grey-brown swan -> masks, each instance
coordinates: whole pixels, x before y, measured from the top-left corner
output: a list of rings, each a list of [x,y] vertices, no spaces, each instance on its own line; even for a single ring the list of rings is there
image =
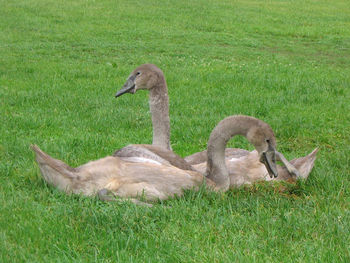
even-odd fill
[[[88,196],[99,195],[103,200],[109,193],[122,198],[130,198],[134,201],[141,196],[148,201],[159,199],[163,200],[176,195],[182,195],[184,189],[197,188],[205,182],[211,187],[216,190],[226,191],[230,185],[229,174],[225,164],[225,150],[226,144],[230,138],[238,134],[246,137],[248,141],[254,145],[260,160],[272,177],[277,175],[277,169],[275,161],[275,138],[272,130],[269,125],[260,120],[247,116],[237,115],[228,117],[221,121],[211,133],[208,143],[208,159],[205,177],[198,171],[183,170],[171,165],[166,165],[155,162],[135,162],[126,158],[122,159],[118,157],[110,156],[94,161],[89,162],[76,168],[72,168],[63,162],[53,158],[34,145],[32,147],[43,178],[51,185],[67,193],[81,194]]]
[[[113,156],[124,158],[129,158],[133,157],[133,161],[143,161],[144,159],[153,160],[165,164],[172,165],[185,170],[192,170],[192,166],[179,156],[172,151],[170,143],[170,130],[169,107],[169,102],[167,84],[163,72],[156,66],[152,64],[144,64],[132,71],[122,89],[116,93],[116,98],[126,93],[134,93],[138,90],[145,89],[149,91],[149,102],[152,119],[153,135],[153,140],[152,145],[146,144],[131,144],[116,151]]]
[[[163,72],[156,66],[152,64],[143,64],[132,71],[123,87],[116,94],[116,98],[124,94],[129,93],[135,94],[138,90],[149,90],[149,102],[152,119],[153,129],[153,141],[152,145],[129,145],[115,152],[114,156],[133,158],[146,157],[158,161],[164,164],[171,164],[182,169],[190,170],[195,169],[200,172],[204,173],[207,160],[207,151],[198,152],[183,159],[171,151],[170,142],[170,127],[168,91],[167,86]],[[254,182],[260,180],[270,180],[267,169],[260,163],[255,151],[251,152],[245,150],[234,148],[226,148],[225,153],[227,166],[232,179],[236,176],[231,185],[237,185]],[[281,153],[276,152],[276,158],[284,164],[285,168],[279,167],[279,170],[284,171],[286,168],[290,176],[284,176],[276,178],[278,180],[285,180],[298,177],[306,178],[311,171],[316,157],[317,148],[313,152],[306,156],[293,160],[293,163],[288,162]],[[299,168],[303,168],[302,173],[298,172]],[[310,169],[303,169],[308,166]],[[295,167],[294,163],[300,167]]]

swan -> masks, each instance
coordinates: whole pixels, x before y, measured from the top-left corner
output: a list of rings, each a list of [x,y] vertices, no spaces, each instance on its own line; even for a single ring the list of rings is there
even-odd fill
[[[151,159],[166,164],[171,164],[182,169],[199,171],[204,174],[207,160],[207,150],[199,152],[186,157],[182,158],[171,151],[170,140],[169,102],[167,84],[163,72],[156,65],[150,64],[143,64],[132,71],[123,87],[115,95],[117,98],[127,93],[135,94],[139,90],[149,90],[149,102],[152,119],[153,129],[153,141],[152,145],[129,145],[115,152],[114,156],[125,157],[141,157]],[[233,186],[238,186],[245,183],[250,183],[260,180],[271,180],[265,167],[258,159],[257,153],[235,148],[228,148],[225,150],[226,164],[231,175]],[[279,170],[284,171],[286,168],[290,176],[284,176],[276,178],[276,180],[287,180],[293,178],[307,178],[312,169],[316,156],[317,148],[311,154],[296,160],[292,162],[299,165],[296,167],[285,158],[282,153],[276,152],[276,156],[277,160],[282,162],[285,168],[279,167]],[[300,167],[309,167],[309,169],[303,169],[303,174],[298,171]]]
[[[145,89],[149,90],[149,102],[152,119],[153,133],[153,140],[152,145],[144,144],[130,144],[116,151],[113,155],[114,156],[122,158],[129,158],[133,157],[133,160],[142,162],[146,160],[159,162],[166,165],[172,165],[184,170],[193,170],[192,166],[189,164],[182,158],[172,151],[170,143],[170,127],[168,90],[164,74],[158,67],[152,64],[143,64],[135,69],[129,76],[126,82],[121,90],[117,92],[115,96],[118,97],[126,93],[134,93],[138,90]]]
[[[197,171],[183,170],[171,165],[165,165],[160,163],[138,162],[113,156],[108,156],[98,160],[89,162],[76,168],[72,168],[63,162],[51,157],[35,145],[30,146],[36,155],[36,160],[45,181],[49,184],[67,193],[81,194],[87,196],[97,195],[104,200],[108,200],[109,193],[122,198],[128,198],[135,202],[139,202],[138,198],[143,197],[146,201],[163,200],[176,195],[181,196],[185,189],[197,189],[204,183],[216,191],[225,191],[229,189],[230,185],[229,173],[225,164],[225,148],[229,139],[236,135],[243,135],[256,149],[260,161],[266,168],[271,177],[278,176],[275,155],[276,143],[273,131],[269,125],[258,119],[242,115],[235,115],[226,118],[219,122],[210,135],[207,148],[208,160],[205,175]]]

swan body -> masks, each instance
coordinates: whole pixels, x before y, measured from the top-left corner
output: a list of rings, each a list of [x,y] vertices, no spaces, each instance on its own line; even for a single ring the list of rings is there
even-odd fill
[[[117,157],[109,156],[95,161],[91,161],[83,165],[76,168],[72,168],[60,161],[52,158],[35,145],[31,147],[35,152],[37,161],[44,179],[50,184],[67,193],[82,194],[82,195],[91,196],[97,195],[99,191],[105,189],[122,198],[136,198],[144,195],[146,200],[151,201],[158,199],[162,200],[175,195],[181,195],[184,189],[194,188],[200,186],[205,178],[197,172],[182,170],[173,166],[158,164],[147,161],[144,162],[123,160]],[[213,185],[210,181],[208,185]]]
[[[295,182],[296,179],[300,178],[307,179],[314,166],[318,149],[316,148],[311,153],[304,157],[297,158],[290,161],[290,162],[298,171],[300,175],[295,176],[289,172],[285,166],[277,165],[278,176],[275,178],[270,177],[266,168],[263,164],[259,162],[259,158],[256,150],[252,151],[253,152],[246,151],[246,153],[237,151],[241,154],[230,154],[224,159],[229,172],[230,184],[230,188],[236,188],[246,184],[251,184],[260,181],[282,181]],[[192,166],[194,169],[204,174],[206,170],[206,161]]]
[[[226,191],[229,187],[230,183],[224,157],[226,144],[230,138],[238,134],[244,135],[255,147],[260,160],[267,168],[271,176],[277,176],[277,170],[274,157],[275,151],[275,140],[271,128],[265,123],[252,117],[238,115],[228,117],[219,123],[211,134],[208,144],[208,159],[205,176],[197,171],[182,170],[172,165],[151,161],[134,160],[132,158],[110,156],[94,161],[89,162],[76,168],[72,168],[63,162],[51,157],[35,145],[31,147],[36,155],[36,159],[43,177],[48,183],[65,192],[90,196],[103,193],[107,191],[123,198],[138,198],[142,196],[148,201],[159,199],[163,200],[176,195],[182,196],[184,189],[196,189],[205,182],[214,190]]]

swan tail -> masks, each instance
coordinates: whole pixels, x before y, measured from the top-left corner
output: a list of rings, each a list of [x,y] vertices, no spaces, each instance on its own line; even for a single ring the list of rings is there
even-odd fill
[[[289,162],[294,165],[299,172],[301,178],[307,179],[312,170],[313,169],[316,158],[317,152],[319,151],[318,147],[311,152],[311,153],[304,157],[293,159],[293,160]]]
[[[30,145],[31,149],[35,152],[36,156],[36,160],[39,166],[42,175],[45,180],[48,184],[52,185],[57,188],[66,192],[71,192],[74,180],[77,176],[75,172],[75,169],[69,166],[63,162],[59,160],[53,158],[44,152],[36,145]]]

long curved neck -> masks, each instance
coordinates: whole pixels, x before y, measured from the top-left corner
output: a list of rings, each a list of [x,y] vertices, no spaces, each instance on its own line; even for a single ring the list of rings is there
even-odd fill
[[[226,145],[230,139],[236,135],[241,135],[246,137],[249,130],[251,127],[258,125],[258,120],[252,117],[237,115],[239,116],[234,116],[228,117],[223,120],[215,127],[210,136],[208,143],[208,148],[207,150],[208,158],[206,176],[210,179],[215,182],[218,188],[224,191],[228,190],[230,185],[230,181],[228,171],[225,162],[225,151]]]
[[[162,75],[158,85],[155,86],[150,89],[149,100],[150,109],[152,117],[153,131],[153,143],[151,144],[161,147],[165,149],[171,150],[170,141],[170,130],[169,107],[169,103],[168,92],[166,82],[164,77]]]

